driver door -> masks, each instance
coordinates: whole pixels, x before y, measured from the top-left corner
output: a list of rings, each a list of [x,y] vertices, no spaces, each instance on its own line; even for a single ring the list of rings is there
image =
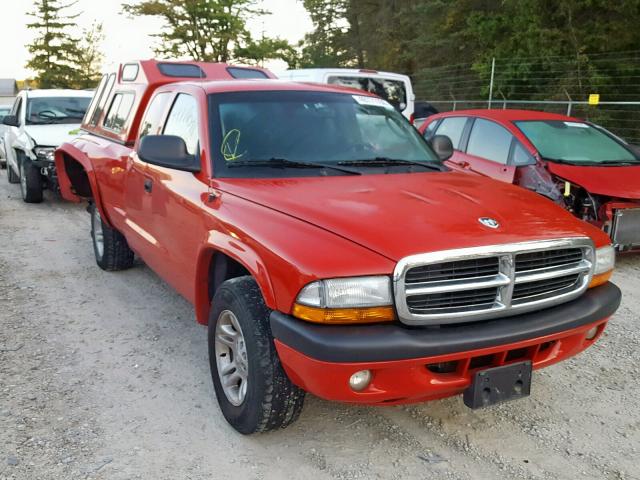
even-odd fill
[[[464,157],[472,171],[508,183],[513,183],[516,171],[516,167],[510,163],[511,152],[516,141],[514,136],[506,129],[495,122],[486,119],[476,118],[473,123],[469,136]]]
[[[462,169],[467,170],[469,166],[465,154],[461,149],[464,142],[465,134],[469,122],[469,118],[464,116],[451,116],[443,118],[434,130],[427,129],[425,132],[425,138],[429,139],[436,135],[440,135],[447,136],[451,141],[454,149],[453,154],[445,163],[450,167],[457,169]]]

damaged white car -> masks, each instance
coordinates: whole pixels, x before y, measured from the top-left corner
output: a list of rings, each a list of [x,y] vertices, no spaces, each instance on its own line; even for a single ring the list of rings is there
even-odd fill
[[[58,187],[54,161],[54,151],[61,144],[78,136],[81,122],[93,95],[92,91],[44,89],[21,91],[15,101],[10,113],[3,118],[3,123],[6,127],[4,134],[4,144],[7,166],[7,176],[10,183],[19,183],[23,200],[28,203],[40,203],[43,197],[43,189],[47,188],[56,191]]]
[[[11,105],[0,105],[0,167],[5,168],[6,163],[5,159],[4,138],[4,132],[7,127],[2,124],[3,117],[11,113]]]

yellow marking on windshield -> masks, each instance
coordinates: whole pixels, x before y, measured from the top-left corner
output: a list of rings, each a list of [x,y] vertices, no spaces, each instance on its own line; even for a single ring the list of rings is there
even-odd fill
[[[235,161],[243,156],[246,152],[240,153],[242,154],[237,154],[241,136],[240,130],[236,129],[232,129],[224,136],[221,147],[221,152],[225,161],[230,162]]]

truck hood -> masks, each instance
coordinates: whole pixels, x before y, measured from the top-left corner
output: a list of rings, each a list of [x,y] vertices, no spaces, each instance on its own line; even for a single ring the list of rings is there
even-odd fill
[[[286,214],[346,238],[395,261],[409,255],[447,249],[578,236],[590,236],[594,238],[604,234],[593,227],[576,219],[562,208],[532,192],[484,177],[455,172],[428,173],[273,179],[220,179],[216,187],[223,191]],[[482,217],[489,217],[498,221],[501,227],[494,229],[484,226],[478,220]],[[606,237],[597,241],[599,245],[607,242]]]
[[[640,166],[578,166],[561,164],[549,162],[547,164],[550,172],[563,179],[582,187],[592,194],[602,195],[626,199],[640,199]]]
[[[26,125],[25,130],[28,135],[33,141],[34,145],[57,147],[63,143],[71,140],[79,135],[80,124],[48,124],[46,125]]]

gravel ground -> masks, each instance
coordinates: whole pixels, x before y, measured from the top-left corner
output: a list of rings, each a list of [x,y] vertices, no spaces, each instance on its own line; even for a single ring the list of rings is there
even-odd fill
[[[289,429],[260,436],[242,437],[225,423],[215,401],[207,360],[205,328],[196,324],[192,307],[142,264],[126,272],[104,273],[95,264],[89,236],[89,217],[83,208],[50,197],[41,205],[23,205],[17,185],[8,185],[5,170],[0,175],[0,429],[0,479],[198,479],[225,478],[260,479],[305,478],[324,479],[515,479],[640,479],[640,371],[638,364],[640,297],[640,255],[619,258],[615,281],[624,291],[623,304],[600,342],[576,358],[535,373],[532,397],[481,411],[469,411],[458,398],[402,407],[369,408],[330,403],[309,396],[300,420]]]

